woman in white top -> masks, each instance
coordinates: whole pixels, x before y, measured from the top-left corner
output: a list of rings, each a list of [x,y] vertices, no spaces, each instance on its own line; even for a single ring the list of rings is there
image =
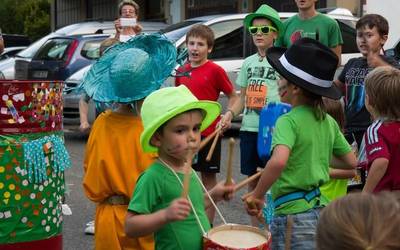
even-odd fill
[[[121,42],[125,42],[134,36],[142,31],[142,27],[136,22],[139,12],[139,5],[135,1],[129,0],[122,0],[119,4],[119,13],[120,17],[114,22],[116,30],[116,34],[115,38],[116,38]]]

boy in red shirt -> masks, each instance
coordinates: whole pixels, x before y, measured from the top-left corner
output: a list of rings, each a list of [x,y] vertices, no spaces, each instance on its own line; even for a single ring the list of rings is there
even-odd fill
[[[214,43],[214,32],[207,26],[199,24],[192,27],[186,35],[186,44],[188,51],[188,63],[179,68],[175,84],[177,86],[183,84],[190,90],[195,97],[201,100],[217,101],[221,91],[228,97],[228,109],[232,107],[232,104],[236,101],[237,97],[235,90],[224,69],[208,59],[208,54],[212,51]],[[219,139],[214,152],[210,161],[205,161],[211,145],[211,142],[199,152],[197,158],[193,165],[194,170],[201,172],[202,181],[207,189],[209,190],[215,186],[217,182],[216,173],[219,173],[220,169],[221,143],[221,139]],[[202,138],[211,134],[216,129],[216,125],[221,118],[217,118],[206,130],[202,132]],[[212,223],[215,212],[214,210],[207,213],[209,218]]]
[[[375,69],[368,74],[366,78],[365,87],[366,94],[365,99],[365,105],[367,109],[372,116],[374,121],[368,128],[364,136],[366,144],[366,152],[368,163],[368,176],[364,187],[363,192],[379,192],[384,190],[391,191],[400,190],[400,101],[399,97],[400,93],[400,70],[394,68],[390,66],[383,66]]]

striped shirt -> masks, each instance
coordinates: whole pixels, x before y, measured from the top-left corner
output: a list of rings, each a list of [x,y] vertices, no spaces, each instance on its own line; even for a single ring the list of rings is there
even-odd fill
[[[368,169],[370,168],[374,160],[380,158],[384,158],[389,161],[387,169],[385,174],[373,191],[377,192],[385,190],[400,190],[400,121],[391,122],[380,120],[376,120],[369,126],[365,135],[366,149],[366,153],[368,161]]]

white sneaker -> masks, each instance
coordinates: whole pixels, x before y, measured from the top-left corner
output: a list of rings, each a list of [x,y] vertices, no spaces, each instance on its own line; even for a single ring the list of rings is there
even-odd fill
[[[95,226],[94,221],[91,221],[86,224],[86,229],[85,227],[84,233],[90,235],[94,235],[95,233]]]

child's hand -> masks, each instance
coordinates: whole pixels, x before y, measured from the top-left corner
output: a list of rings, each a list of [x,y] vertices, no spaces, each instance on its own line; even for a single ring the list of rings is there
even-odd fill
[[[171,222],[181,220],[183,220],[189,215],[191,208],[189,201],[185,198],[176,198],[165,211],[166,214],[166,218],[167,222]]]
[[[233,181],[231,185],[225,185],[225,183],[226,182],[222,181],[220,182],[210,190],[210,194],[214,201],[217,202],[223,199],[226,200],[232,200],[235,187]]]
[[[222,116],[220,122],[219,120],[218,126],[220,126],[223,132],[224,131],[225,131],[231,127],[231,122],[233,118],[232,112],[230,111],[227,112]]]
[[[255,217],[261,218],[262,216],[262,211],[264,204],[264,200],[255,198],[252,194],[249,195],[243,198],[244,204],[245,202],[245,207],[247,211],[248,214],[252,216],[257,216]]]

